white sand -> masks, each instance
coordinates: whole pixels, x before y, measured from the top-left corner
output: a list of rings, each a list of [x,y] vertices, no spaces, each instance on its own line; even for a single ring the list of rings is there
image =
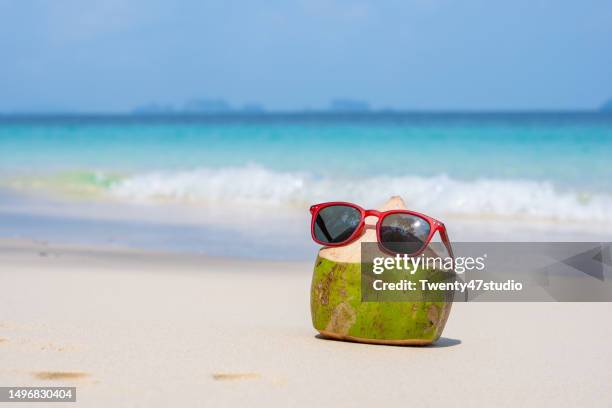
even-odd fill
[[[78,386],[78,404],[52,404],[57,407],[279,406],[392,406],[549,407],[572,406],[608,407],[612,405],[612,326],[610,322],[612,304],[517,304],[486,303],[455,304],[439,347],[422,348],[374,346],[317,339],[310,323],[309,302],[311,264],[209,259],[203,257],[49,247],[41,244],[0,241],[0,386],[71,385]],[[83,373],[81,378],[61,378],[63,373]],[[53,381],[38,378],[55,374]]]

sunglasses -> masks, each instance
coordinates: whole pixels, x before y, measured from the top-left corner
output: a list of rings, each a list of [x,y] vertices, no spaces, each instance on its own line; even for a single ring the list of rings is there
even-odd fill
[[[312,215],[311,232],[313,240],[321,245],[333,247],[344,245],[359,238],[365,229],[365,217],[374,216],[378,218],[376,226],[378,244],[387,252],[412,256],[419,255],[424,251],[437,231],[440,235],[441,239],[451,257],[453,257],[452,249],[445,226],[442,222],[420,213],[407,210],[393,210],[381,212],[376,210],[365,210],[357,205],[345,202],[328,202],[311,206],[310,211]]]

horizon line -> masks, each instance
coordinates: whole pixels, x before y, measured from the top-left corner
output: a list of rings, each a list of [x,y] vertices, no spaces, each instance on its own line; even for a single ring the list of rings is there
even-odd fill
[[[610,113],[610,110],[598,108],[552,109],[545,108],[529,109],[401,109],[385,108],[381,109],[354,110],[328,109],[265,110],[257,111],[248,111],[235,109],[224,111],[178,111],[156,112],[114,111],[73,111],[69,110],[63,111],[0,111],[0,116],[44,116],[48,117],[59,116],[115,116],[138,117],[167,117],[190,116],[255,116],[278,115],[315,114],[354,115],[399,114],[499,114],[544,113]]]

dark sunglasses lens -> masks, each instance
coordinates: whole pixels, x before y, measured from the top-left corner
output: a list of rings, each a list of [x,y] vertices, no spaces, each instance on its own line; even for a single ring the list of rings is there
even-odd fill
[[[391,252],[402,254],[413,254],[421,250],[425,244],[431,228],[428,221],[420,217],[414,215],[397,213],[386,216],[382,221],[380,229],[380,237],[382,246]]]
[[[355,231],[358,227],[361,220],[361,215],[360,211],[353,207],[340,205],[336,205],[323,208],[318,213],[314,223],[314,235],[317,240],[324,243],[340,243],[346,241]]]

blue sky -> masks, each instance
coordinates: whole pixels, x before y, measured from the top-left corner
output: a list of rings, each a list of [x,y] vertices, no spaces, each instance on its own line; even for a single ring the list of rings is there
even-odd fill
[[[374,107],[412,109],[594,109],[612,96],[612,1],[602,1],[382,0],[368,1],[330,0],[173,1],[77,0],[70,1],[0,0],[0,111],[34,110],[123,111],[151,101],[178,104],[192,98],[223,98],[236,105],[258,100],[270,109],[320,108],[336,97],[367,99]]]

